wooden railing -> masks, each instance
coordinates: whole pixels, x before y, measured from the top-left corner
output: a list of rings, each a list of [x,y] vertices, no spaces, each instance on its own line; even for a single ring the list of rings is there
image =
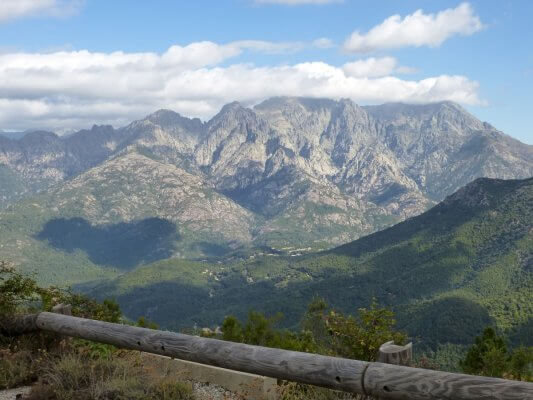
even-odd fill
[[[447,399],[468,400],[472,399],[517,400],[533,399],[533,383],[421,369],[375,362],[368,362],[250,345],[163,331],[142,328],[81,318],[56,313],[42,312],[37,314],[13,317],[0,323],[0,332],[7,334],[17,334],[41,330],[113,345],[121,348],[132,349],[229,369],[318,386],[385,399]]]

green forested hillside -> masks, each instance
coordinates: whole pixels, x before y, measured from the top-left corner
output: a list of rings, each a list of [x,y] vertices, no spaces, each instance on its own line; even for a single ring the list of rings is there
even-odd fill
[[[213,264],[172,259],[142,266],[96,288],[93,294],[116,297],[128,315],[135,318],[144,315],[166,327],[177,328],[195,325],[204,326],[219,324],[226,314],[245,315],[250,308],[268,313],[284,312],[286,325],[295,326],[309,300],[318,293],[336,308],[349,312],[366,305],[374,298],[396,311],[400,326],[416,339],[434,348],[438,343],[467,344],[487,325],[495,325],[516,343],[532,344],[533,294],[533,179],[504,181],[479,178],[427,212],[390,228],[326,252],[298,257],[287,257],[257,254],[246,260]]]

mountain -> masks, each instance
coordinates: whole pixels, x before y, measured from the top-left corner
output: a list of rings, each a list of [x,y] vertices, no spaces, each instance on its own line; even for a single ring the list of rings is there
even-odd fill
[[[455,104],[447,102],[424,105],[387,104],[380,106],[361,107],[349,100],[294,98],[271,98],[249,109],[235,102],[225,106],[208,122],[187,118],[169,110],[161,110],[121,128],[97,126],[64,137],[45,131],[29,132],[18,141],[0,136],[0,207],[5,209],[0,215],[0,258],[12,261],[29,271],[41,270],[43,278],[74,281],[63,274],[68,265],[86,265],[78,272],[91,271],[82,281],[121,271],[120,254],[127,258],[128,248],[95,247],[102,255],[97,257],[82,243],[74,243],[72,237],[82,241],[88,228],[95,242],[104,243],[117,226],[139,232],[139,224],[154,219],[173,227],[163,247],[157,235],[151,238],[160,247],[126,264],[131,268],[168,256],[190,259],[241,257],[264,252],[297,254],[329,248],[369,234],[424,211],[460,187],[480,176],[503,178],[526,178],[533,175],[533,147],[518,142],[477,119]],[[67,224],[71,237],[65,246],[46,233],[59,230],[61,223]],[[58,258],[64,266],[61,273],[43,273],[57,269]],[[142,235],[131,243],[144,240]]]
[[[92,294],[102,297],[111,296],[117,299],[128,316],[134,318],[144,315],[165,327],[210,326],[220,324],[225,315],[232,314],[243,317],[250,308],[273,314],[279,311],[284,312],[286,324],[297,324],[307,304],[314,295],[320,295],[336,308],[353,313],[359,307],[367,306],[373,298],[395,310],[400,326],[424,346],[434,347],[446,342],[456,345],[466,345],[488,325],[496,325],[515,343],[533,344],[530,330],[533,324],[533,178],[522,180],[500,180],[483,178],[472,182],[426,212],[389,228],[325,252],[300,256],[252,255],[246,260],[222,263],[197,262],[175,259],[161,261],[139,267],[93,289]]]
[[[173,257],[211,255],[230,250],[231,244],[250,241],[254,217],[252,213],[214,190],[201,176],[192,174],[177,166],[151,158],[132,149],[38,196],[7,209],[1,214],[0,237],[0,251],[3,259],[12,260],[24,270],[38,273],[38,279],[47,283],[73,283],[106,277],[148,262]],[[85,272],[87,279],[79,279]],[[63,261],[56,260],[60,254]]]

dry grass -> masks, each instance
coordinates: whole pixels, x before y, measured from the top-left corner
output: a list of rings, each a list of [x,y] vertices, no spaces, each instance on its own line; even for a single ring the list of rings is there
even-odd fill
[[[107,357],[92,358],[86,353],[77,351],[64,353],[58,357],[50,357],[41,370],[39,376],[39,380],[28,397],[28,400],[118,400],[126,399],[131,400],[190,400],[194,399],[191,386],[185,383],[180,383],[178,374],[171,373],[171,368],[154,369],[152,365],[145,365],[138,353],[130,351],[119,351]]]
[[[166,358],[130,351],[107,348],[85,341],[70,340],[50,341],[48,337],[36,336],[24,336],[0,347],[0,388],[11,388],[27,384],[33,384],[32,392],[24,399],[31,400],[179,400],[195,400],[191,382],[186,382],[178,363]],[[286,382],[278,387],[278,399],[285,400],[361,400],[365,397],[291,382]]]

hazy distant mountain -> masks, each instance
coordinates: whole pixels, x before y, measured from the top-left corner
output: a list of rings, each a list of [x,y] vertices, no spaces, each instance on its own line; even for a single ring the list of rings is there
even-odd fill
[[[323,248],[349,241],[420,213],[467,183],[479,177],[522,178],[533,176],[533,147],[516,141],[477,119],[455,104],[447,102],[425,105],[386,104],[381,106],[361,107],[349,100],[294,98],[271,98],[251,109],[234,102],[225,106],[208,122],[187,118],[168,110],[161,110],[120,129],[100,125],[64,137],[48,132],[32,132],[17,140],[0,137],[0,208],[13,204],[8,213],[0,214],[0,220],[8,215],[33,221],[33,236],[46,227],[47,219],[81,218],[93,226],[134,222],[148,218],[159,218],[175,223],[177,235],[169,255],[179,257],[197,257],[226,254],[242,247]],[[42,204],[44,208],[39,219],[29,204]],[[30,195],[40,193],[38,200]]]

